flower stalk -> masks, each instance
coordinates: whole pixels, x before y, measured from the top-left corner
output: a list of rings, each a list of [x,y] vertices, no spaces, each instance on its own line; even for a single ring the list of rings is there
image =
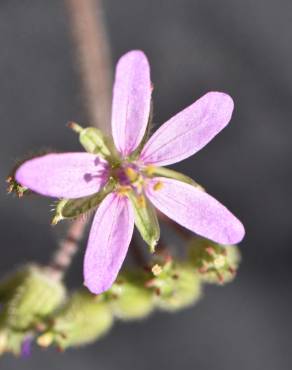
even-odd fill
[[[65,3],[69,18],[69,22],[74,45],[76,58],[82,85],[84,102],[88,118],[92,125],[106,132],[108,131],[110,116],[111,94],[111,87],[112,81],[110,49],[106,31],[102,6],[102,0],[66,0]],[[47,269],[49,274],[56,280],[62,279],[79,247],[87,222],[84,218],[80,218],[73,221],[68,229],[66,238],[60,242],[50,264]],[[79,126],[71,122],[72,129],[78,130]]]

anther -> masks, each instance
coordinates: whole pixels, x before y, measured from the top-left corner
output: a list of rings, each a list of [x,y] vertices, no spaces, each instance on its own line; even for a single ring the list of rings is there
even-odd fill
[[[135,182],[138,179],[139,175],[133,168],[129,167],[128,166],[125,170],[126,175],[131,182]]]
[[[154,191],[157,191],[163,188],[163,182],[159,181],[155,183],[153,187]]]
[[[146,206],[146,201],[144,195],[139,195],[137,199],[139,207],[141,208],[145,208]]]
[[[162,271],[162,267],[160,265],[156,264],[152,267],[152,273],[156,276],[160,275]]]

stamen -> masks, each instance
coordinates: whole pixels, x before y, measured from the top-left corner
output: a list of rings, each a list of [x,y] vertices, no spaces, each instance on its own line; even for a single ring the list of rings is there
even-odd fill
[[[163,188],[163,182],[159,181],[156,183],[155,183],[153,187],[154,191],[157,191]]]
[[[155,170],[155,166],[151,165],[148,165],[145,170],[146,175],[148,176],[152,176],[154,174]]]
[[[135,182],[138,179],[139,175],[133,168],[129,167],[125,168],[125,171],[126,175],[131,182]]]
[[[137,199],[138,199],[138,204],[140,208],[145,208],[146,206],[146,200],[144,196],[145,195],[139,195]]]
[[[162,267],[160,265],[156,264],[152,267],[152,273],[156,276],[160,275],[162,271]]]
[[[131,187],[129,186],[120,186],[117,190],[118,194],[126,196],[124,195],[128,195],[129,191],[131,191]]]

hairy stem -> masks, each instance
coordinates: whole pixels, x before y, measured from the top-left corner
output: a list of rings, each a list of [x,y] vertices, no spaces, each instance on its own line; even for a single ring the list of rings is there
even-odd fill
[[[76,52],[76,58],[78,63],[82,85],[85,104],[91,125],[98,127],[104,131],[109,131],[112,77],[109,47],[105,29],[101,0],[65,0],[66,6],[70,20],[71,31]],[[48,273],[55,279],[61,280],[71,263],[73,258],[77,251],[83,234],[86,227],[86,223],[85,219],[81,218],[76,220],[69,226],[66,238],[60,242],[56,252],[53,256],[51,263],[47,268]]]
[[[52,278],[56,280],[61,280],[71,263],[74,256],[77,252],[79,248],[79,244],[86,226],[86,223],[84,219],[81,218],[74,221],[70,226],[67,232],[66,238],[60,241],[57,251],[53,254],[52,260],[50,264],[46,269]]]
[[[76,51],[76,57],[80,73],[85,103],[90,123],[98,127],[105,132],[109,132],[111,98],[112,72],[108,39],[106,33],[103,15],[101,0],[65,0],[69,15],[72,35]]]

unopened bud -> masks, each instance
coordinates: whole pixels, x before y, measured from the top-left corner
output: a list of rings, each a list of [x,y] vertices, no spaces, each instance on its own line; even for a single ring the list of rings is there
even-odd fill
[[[120,319],[125,320],[141,319],[149,315],[152,311],[154,307],[153,296],[150,290],[145,287],[145,273],[135,272],[121,273],[116,282],[106,294],[109,299],[110,305],[113,311],[114,315]]]
[[[54,344],[63,350],[69,347],[82,345],[93,342],[106,333],[110,328],[113,322],[113,317],[110,309],[107,303],[102,300],[101,296],[97,296],[92,294],[85,289],[81,289],[73,294],[67,301],[63,307],[54,316],[51,325],[46,332],[37,339],[37,343],[43,347],[47,347],[52,344]]]
[[[34,327],[38,321],[44,319],[56,309],[62,302],[65,296],[65,289],[62,283],[51,279],[51,278],[42,268],[35,265],[30,265],[25,267],[20,271],[16,271],[15,278],[12,274],[10,280],[9,295],[7,291],[5,303],[0,314],[1,323],[14,330],[27,330]],[[15,282],[13,286],[13,281]]]
[[[0,329],[0,356],[6,353],[10,353],[16,356],[20,356],[27,357],[30,353],[30,347],[32,339],[31,333],[24,332],[20,331],[15,331],[8,328],[4,327]]]

